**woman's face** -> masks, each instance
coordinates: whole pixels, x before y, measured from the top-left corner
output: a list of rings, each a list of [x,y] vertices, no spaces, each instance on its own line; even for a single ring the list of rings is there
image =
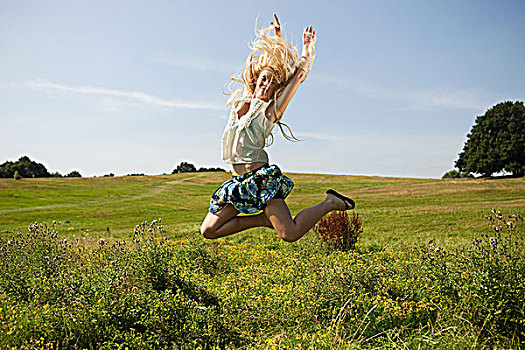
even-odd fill
[[[265,101],[267,101],[272,98],[277,86],[277,82],[275,81],[274,76],[273,70],[267,68],[262,70],[256,82],[255,91],[255,98]]]

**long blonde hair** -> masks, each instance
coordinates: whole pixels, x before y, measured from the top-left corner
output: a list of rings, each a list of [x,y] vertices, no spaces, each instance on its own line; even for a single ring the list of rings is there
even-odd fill
[[[251,42],[249,46],[251,52],[242,68],[240,73],[233,75],[228,85],[229,89],[231,85],[234,81],[244,85],[233,92],[228,100],[227,105],[233,104],[236,109],[239,104],[254,97],[256,82],[261,72],[265,69],[270,68],[273,72],[273,78],[276,82],[276,88],[274,92],[273,100],[275,101],[279,95],[283,90],[286,83],[293,75],[298,62],[298,49],[281,37],[271,34],[275,27],[273,26],[259,30],[256,23],[255,32],[256,39]],[[299,141],[293,134],[289,126],[277,120],[280,130],[285,139],[292,141]],[[283,124],[288,130],[291,135],[287,135],[283,128]]]

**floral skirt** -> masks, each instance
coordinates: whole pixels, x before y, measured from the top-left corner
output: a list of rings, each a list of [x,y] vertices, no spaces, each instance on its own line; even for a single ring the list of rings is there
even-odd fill
[[[220,210],[227,204],[231,204],[240,212],[246,214],[253,214],[264,209],[264,208],[272,198],[286,198],[290,193],[294,185],[293,181],[282,173],[277,165],[271,165],[266,165],[248,173],[238,176],[234,176],[229,180],[222,184],[213,194],[210,202],[209,211],[214,213]]]

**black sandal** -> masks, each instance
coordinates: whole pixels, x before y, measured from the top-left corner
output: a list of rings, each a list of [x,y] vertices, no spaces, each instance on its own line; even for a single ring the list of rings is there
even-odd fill
[[[350,198],[342,195],[335,191],[331,189],[326,191],[326,194],[330,194],[335,196],[343,200],[345,204],[346,207],[345,210],[355,209],[355,202]]]

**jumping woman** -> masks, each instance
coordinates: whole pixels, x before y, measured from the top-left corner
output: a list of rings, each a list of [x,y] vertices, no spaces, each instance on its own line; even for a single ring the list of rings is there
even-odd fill
[[[301,57],[297,58],[298,50],[283,39],[280,25],[277,17],[274,13],[275,23],[271,22],[271,27],[256,32],[256,39],[250,46],[251,52],[241,73],[232,77],[233,81],[239,82],[244,85],[233,93],[228,102],[232,106],[229,119],[222,138],[222,157],[225,162],[232,165],[232,179],[225,182],[213,194],[210,202],[209,211],[201,227],[201,232],[205,238],[215,239],[236,233],[254,227],[266,227],[275,229],[280,238],[291,243],[299,239],[306,233],[326,214],[334,210],[346,210],[353,209],[355,205],[353,200],[332,190],[327,190],[325,199],[316,205],[302,210],[293,219],[285,200],[294,186],[292,180],[284,175],[277,165],[269,165],[268,156],[264,149],[275,125],[278,125],[285,138],[290,139],[295,138],[288,127],[291,137],[285,134],[280,121],[290,101],[295,94],[300,84],[306,79],[314,59],[316,37],[312,25],[306,28],[302,37],[303,44]],[[261,211],[258,215],[238,216],[239,213],[254,214]],[[273,29],[276,35],[270,35]]]

